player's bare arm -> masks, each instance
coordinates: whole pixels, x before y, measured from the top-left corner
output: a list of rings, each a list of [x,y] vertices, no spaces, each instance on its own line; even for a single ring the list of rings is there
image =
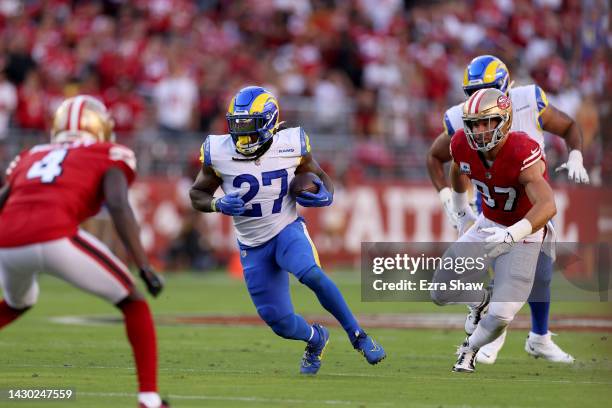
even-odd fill
[[[524,185],[527,195],[533,206],[527,213],[524,218],[529,221],[532,227],[532,231],[536,231],[543,227],[556,213],[556,209],[553,192],[550,186],[543,176],[545,169],[545,164],[541,161],[536,164],[522,171],[519,176],[519,182]]]
[[[10,194],[10,186],[11,185],[7,184],[0,188],[0,211],[1,211]]]
[[[321,180],[325,186],[328,191],[333,195],[334,191],[334,187],[331,179],[322,169],[319,165],[317,161],[313,158],[312,153],[308,153],[303,156],[302,157],[300,165],[295,169],[295,174],[305,173],[310,172],[316,174]]]
[[[577,122],[564,112],[549,104],[542,113],[541,117],[543,130],[558,135],[564,139],[567,145],[569,151],[574,150],[582,150],[582,132]]]
[[[549,104],[541,115],[543,130],[558,135],[564,139],[569,152],[568,161],[558,168],[557,171],[562,170],[567,170],[569,179],[579,183],[589,183],[589,178],[588,173],[584,167],[582,153],[582,133],[580,127],[577,122],[564,112]]]
[[[217,190],[222,183],[222,181],[215,173],[213,168],[209,166],[203,165],[202,168],[198,174],[195,181],[190,190],[190,197],[193,208],[199,211],[206,212],[215,212],[215,210],[212,206],[215,191]]]
[[[444,173],[444,164],[450,161],[452,157],[451,157],[449,149],[451,139],[447,133],[443,132],[436,137],[428,152],[426,163],[428,172],[432,183],[438,192],[449,186]]]
[[[139,237],[139,227],[131,207],[128,200],[128,182],[126,176],[119,168],[113,167],[105,173],[103,181],[103,188],[106,206],[110,215],[118,235],[128,252],[139,269],[141,278],[143,279],[151,295],[156,296],[160,293],[163,287],[163,281],[152,270],[149,264],[146,254]]]
[[[460,173],[459,167],[456,162],[452,162],[450,170],[450,178],[452,190],[456,193],[462,194],[466,193],[471,183],[469,179],[466,175]]]

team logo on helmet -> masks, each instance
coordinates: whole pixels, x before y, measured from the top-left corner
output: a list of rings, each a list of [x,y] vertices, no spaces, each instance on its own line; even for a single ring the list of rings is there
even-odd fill
[[[501,109],[505,110],[509,108],[511,104],[510,99],[505,95],[500,95],[497,100],[497,107]]]

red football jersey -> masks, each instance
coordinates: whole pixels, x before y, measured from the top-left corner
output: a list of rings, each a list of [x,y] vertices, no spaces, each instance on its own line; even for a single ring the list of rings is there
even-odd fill
[[[519,176],[520,172],[541,160],[544,160],[539,144],[523,132],[510,132],[505,143],[501,148],[493,162],[488,164],[483,153],[476,151],[469,146],[464,130],[460,129],[453,136],[451,142],[451,152],[454,161],[459,167],[460,172],[468,176],[482,197],[482,210],[485,217],[502,225],[509,226],[521,220],[532,207],[523,185],[519,183]]]
[[[129,184],[134,180],[136,163],[134,153],[127,147],[113,143],[74,142],[70,143],[38,145],[21,153],[11,164],[7,171],[7,182],[10,186],[9,198],[0,212],[0,247],[12,247],[47,241],[75,235],[79,224],[99,211],[104,200],[102,184],[104,174],[112,167],[117,167],[124,172]]]

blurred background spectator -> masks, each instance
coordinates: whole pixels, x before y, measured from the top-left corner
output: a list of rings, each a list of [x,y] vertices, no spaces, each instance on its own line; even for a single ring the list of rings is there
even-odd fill
[[[610,63],[609,2],[604,0],[470,0],[466,1],[368,0],[205,0],[105,1],[31,0],[27,2],[0,0],[0,104],[0,138],[8,134],[0,151],[0,161],[6,164],[17,147],[45,137],[50,115],[62,98],[81,92],[103,98],[114,114],[119,140],[136,148],[145,174],[180,175],[184,162],[193,158],[205,133],[225,133],[224,112],[233,93],[246,84],[262,84],[278,94],[282,117],[289,125],[302,124],[311,136],[318,156],[342,175],[355,165],[355,159],[364,162],[363,168],[348,173],[363,177],[393,177],[401,179],[422,179],[426,176],[423,158],[428,145],[442,129],[442,116],[446,108],[464,99],[461,85],[463,70],[472,57],[486,52],[499,56],[509,67],[516,86],[535,81],[548,92],[551,102],[577,119],[585,132],[585,161],[595,183],[611,183],[609,122],[611,85]],[[567,155],[561,140],[549,136],[551,169]]]

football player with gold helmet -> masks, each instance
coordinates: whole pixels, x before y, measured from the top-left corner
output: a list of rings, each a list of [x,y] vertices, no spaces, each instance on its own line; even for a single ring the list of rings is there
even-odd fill
[[[0,282],[5,298],[0,301],[0,329],[14,321],[37,303],[39,292],[37,278],[39,271],[55,276],[86,292],[97,296],[116,306],[123,315],[127,336],[133,351],[139,388],[138,401],[140,408],[164,408],[169,406],[159,398],[157,385],[157,352],[155,328],[148,304],[144,296],[137,288],[129,269],[104,244],[79,227],[84,221],[98,213],[103,203],[112,219],[119,237],[137,266],[150,294],[157,297],[163,288],[163,281],[151,268],[139,237],[139,228],[128,199],[128,188],[135,178],[136,162],[134,153],[127,147],[114,143],[113,121],[104,104],[91,96],[79,95],[63,102],[56,111],[51,132],[51,143],[34,146],[19,154],[7,170],[7,183],[0,191]]]
[[[582,132],[577,123],[566,114],[548,103],[545,92],[538,86],[533,84],[512,88],[508,67],[498,58],[491,55],[482,55],[473,59],[464,70],[463,89],[468,98],[480,89],[493,88],[498,89],[509,97],[512,102],[513,117],[510,130],[524,132],[537,142],[544,152],[544,131],[558,135],[564,139],[569,151],[568,161],[556,170],[567,170],[569,179],[577,183],[589,183],[589,176],[583,164],[582,152]],[[555,362],[572,363],[574,358],[566,353],[553,342],[548,327],[550,301],[550,281],[552,277],[552,259],[543,253],[539,260],[532,297],[534,301],[529,302],[532,315],[532,329],[525,344],[525,350],[531,355]],[[444,173],[443,165],[451,160],[449,149],[451,138],[456,131],[463,128],[462,115],[464,102],[447,109],[443,119],[444,131],[434,140],[427,157],[427,167],[432,183],[438,192],[445,212],[450,222],[457,228],[457,220],[451,200],[451,191]],[[477,358],[479,362],[493,364],[505,340],[505,333],[494,342],[481,348]],[[472,310],[467,320],[475,316]],[[466,320],[466,328],[473,325]]]

